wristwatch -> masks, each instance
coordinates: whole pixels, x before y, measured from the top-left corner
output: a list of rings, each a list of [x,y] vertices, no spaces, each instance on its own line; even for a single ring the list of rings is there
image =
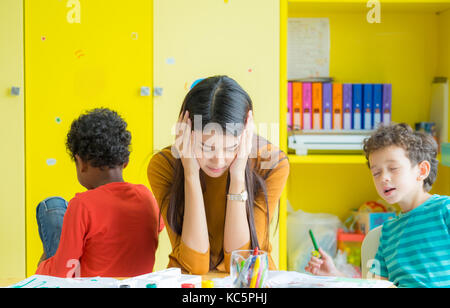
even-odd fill
[[[248,194],[246,190],[245,190],[239,194],[227,194],[227,200],[238,201],[244,202],[248,200]]]

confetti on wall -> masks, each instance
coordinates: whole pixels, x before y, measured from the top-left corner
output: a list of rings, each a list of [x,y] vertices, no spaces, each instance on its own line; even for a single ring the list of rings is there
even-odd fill
[[[49,166],[51,166],[55,165],[57,161],[55,160],[57,159],[51,158],[50,158],[46,160],[46,164]]]
[[[85,56],[84,52],[82,52],[84,51],[80,49],[76,51],[75,52],[75,56],[79,59],[83,56]]]
[[[175,59],[173,58],[166,58],[166,64],[170,65],[174,65],[175,63]]]

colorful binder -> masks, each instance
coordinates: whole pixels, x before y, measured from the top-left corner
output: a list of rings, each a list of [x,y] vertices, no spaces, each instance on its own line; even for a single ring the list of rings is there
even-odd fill
[[[333,108],[332,91],[332,84],[330,83],[324,83],[322,86],[322,93],[323,109],[322,107],[323,115],[323,129],[327,130],[331,130],[332,128],[332,117],[333,113],[332,112]]]
[[[352,84],[343,84],[343,129],[346,130],[351,130],[352,128],[352,116],[353,112],[352,103]]]
[[[333,129],[335,129],[339,130],[343,128],[342,123],[342,84],[340,83],[333,83],[332,90],[332,101],[333,117],[332,121]]]
[[[363,103],[364,109],[363,107],[364,114],[362,123],[363,121],[362,128],[365,130],[371,130],[373,127],[373,85],[371,84],[364,84],[363,89]]]
[[[312,117],[313,115],[312,124],[313,129],[318,130],[322,129],[323,125],[322,124],[322,83],[312,83],[312,108],[313,110]]]
[[[292,121],[293,128],[294,130],[298,130],[302,129],[302,83],[300,82],[293,82],[292,85],[292,110],[293,114]]]
[[[363,99],[362,94],[363,87],[362,89],[362,84],[353,84],[352,88],[353,88],[352,94],[353,106],[353,124],[352,128],[355,130],[361,130],[362,128],[362,107]]]
[[[310,83],[302,83],[303,113],[303,129],[308,130],[308,129],[312,129],[312,84]]]
[[[391,111],[392,105],[392,85],[390,84],[383,84],[383,97],[382,116],[382,120],[383,124],[390,124],[392,115],[392,109]]]
[[[373,128],[375,129],[378,127],[382,120],[382,91],[383,85],[381,84],[374,84],[373,89]]]
[[[292,115],[293,117],[292,108],[292,82],[288,82],[288,88],[287,107],[287,127],[288,131],[292,130]]]

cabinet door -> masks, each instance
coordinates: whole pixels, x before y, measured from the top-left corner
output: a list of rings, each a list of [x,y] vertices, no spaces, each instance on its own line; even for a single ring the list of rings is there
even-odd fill
[[[118,1],[98,0],[94,1],[74,0],[42,0],[38,1],[25,1],[26,131],[26,197],[27,275],[33,274],[42,251],[42,245],[39,238],[35,215],[35,210],[38,203],[46,197],[58,195],[70,200],[76,192],[86,191],[77,181],[75,166],[66,151],[65,140],[72,121],[84,111],[98,107],[106,107],[116,110],[127,122],[132,135],[132,151],[129,164],[124,173],[124,179],[129,182],[147,184],[146,168],[152,152],[152,115],[153,111],[151,91],[141,93],[141,87],[152,88],[152,59],[153,25],[152,18],[153,2],[148,0]]]
[[[216,75],[227,75],[237,81],[249,94],[254,104],[254,118],[260,133],[278,145],[279,100],[279,1],[267,0],[247,0],[243,1],[231,0],[156,0],[154,6],[154,86],[162,89],[162,96],[154,96],[154,132],[154,150],[156,151],[173,143],[172,128],[176,121],[183,100],[193,82],[200,78]],[[167,240],[161,240],[159,250],[171,251]],[[275,259],[277,254],[277,243],[272,241]]]
[[[0,5],[0,110],[0,139],[2,143],[0,151],[0,173],[2,177],[0,188],[0,278],[25,278],[25,226],[24,163],[24,119],[23,70],[23,38],[22,1],[10,0],[1,0]],[[19,93],[11,94],[11,87],[20,87]]]

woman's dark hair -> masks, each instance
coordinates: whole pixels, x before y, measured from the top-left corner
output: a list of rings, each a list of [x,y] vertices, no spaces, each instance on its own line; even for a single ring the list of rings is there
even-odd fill
[[[66,140],[66,147],[72,159],[77,155],[84,161],[95,167],[104,168],[102,167],[114,168],[128,162],[130,153],[131,134],[127,129],[127,123],[114,111],[104,108],[98,108],[86,112],[73,121]]]
[[[249,96],[240,86],[237,82],[226,76],[213,76],[205,79],[195,85],[186,96],[184,100],[180,111],[180,115],[188,111],[191,122],[195,127],[200,126],[198,122],[194,122],[194,117],[201,115],[201,126],[202,130],[208,123],[215,123],[219,125],[224,132],[236,135],[242,133],[239,127],[243,128],[249,111],[253,109],[252,102]],[[252,248],[259,247],[256,231],[254,217],[254,203],[256,195],[262,191],[265,197],[266,208],[267,212],[266,219],[267,229],[269,231],[269,212],[266,187],[264,178],[255,171],[249,158],[246,166],[245,175],[246,189],[248,193],[248,199],[246,203],[246,210]],[[184,210],[184,170],[181,160],[177,158],[174,168],[174,181],[169,192],[164,198],[169,198],[167,213],[167,220],[169,225],[177,234],[181,235],[183,222]],[[217,264],[213,264],[210,258],[210,269],[215,268],[223,259],[223,249]],[[269,232],[267,231],[265,240],[267,245],[269,240]],[[226,124],[237,124],[234,130],[230,130],[230,125]],[[195,121],[199,121],[200,117],[196,117]],[[227,192],[229,185],[229,179],[228,177]],[[205,182],[201,177],[201,183]],[[260,137],[256,136],[254,138],[258,139]]]
[[[363,148],[369,165],[369,155],[375,151],[391,146],[397,146],[403,148],[413,167],[423,161],[428,161],[430,164],[430,172],[427,178],[424,180],[423,187],[426,192],[430,191],[434,182],[436,180],[438,168],[438,162],[436,158],[438,150],[438,147],[436,142],[432,136],[422,132],[414,131],[408,124],[404,123],[397,124],[394,123],[380,126],[370,137],[365,139]]]

